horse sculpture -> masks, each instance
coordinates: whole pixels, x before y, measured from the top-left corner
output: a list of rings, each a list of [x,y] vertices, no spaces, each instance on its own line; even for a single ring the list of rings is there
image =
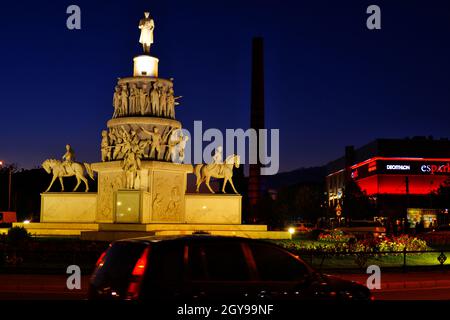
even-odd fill
[[[197,164],[194,169],[195,174],[197,179],[196,186],[196,192],[199,192],[200,185],[204,182],[211,193],[215,193],[212,189],[209,184],[211,177],[220,179],[224,179],[223,187],[222,188],[222,192],[225,193],[225,187],[229,181],[233,189],[236,194],[238,193],[235,188],[232,180],[233,172],[233,167],[239,168],[240,164],[240,156],[234,154],[227,157],[224,164]]]
[[[93,171],[90,164],[86,163],[81,164],[76,162],[63,162],[59,160],[53,159],[48,159],[43,162],[42,166],[47,173],[53,175],[51,182],[49,186],[45,192],[48,192],[57,178],[59,179],[62,189],[61,191],[65,191],[64,190],[63,178],[67,177],[76,176],[77,183],[73,191],[76,191],[82,180],[84,183],[86,188],[84,192],[88,192],[89,190],[88,182],[84,175],[85,170],[90,178],[94,179]]]

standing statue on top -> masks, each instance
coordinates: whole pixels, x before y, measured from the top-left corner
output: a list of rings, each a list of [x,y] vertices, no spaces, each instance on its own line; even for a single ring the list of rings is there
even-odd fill
[[[141,29],[141,32],[139,42],[143,45],[143,49],[144,53],[149,54],[150,52],[150,47],[152,43],[153,45],[153,38],[154,22],[152,18],[150,17],[150,13],[148,12],[144,12],[144,18],[140,20],[139,25],[139,29]]]

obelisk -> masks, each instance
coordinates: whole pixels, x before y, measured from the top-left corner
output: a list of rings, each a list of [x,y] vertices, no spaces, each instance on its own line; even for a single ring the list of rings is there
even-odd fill
[[[253,39],[252,46],[252,55],[251,100],[251,114],[250,127],[256,130],[263,129],[265,128],[264,106],[264,68],[263,45],[263,40],[260,36]],[[261,164],[258,159],[258,163],[249,165],[249,171],[248,196],[250,207],[250,222],[255,223],[258,218],[257,206],[262,196],[263,188],[263,180],[260,172],[261,168]],[[259,142],[257,148],[259,155]]]

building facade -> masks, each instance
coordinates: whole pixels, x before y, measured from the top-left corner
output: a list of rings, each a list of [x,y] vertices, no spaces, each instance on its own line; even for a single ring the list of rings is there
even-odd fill
[[[430,137],[415,137],[403,139],[378,139],[360,148],[347,147],[344,156],[327,164],[327,172],[326,183],[329,207],[336,210],[338,217],[343,204],[345,190],[349,183],[356,183],[376,207],[377,215],[381,217],[398,218],[408,218],[411,224],[422,221],[427,225],[433,222],[439,223],[440,215],[447,213],[446,208],[441,208],[434,203],[432,194],[444,183],[450,178],[450,141],[446,139],[436,140]]]

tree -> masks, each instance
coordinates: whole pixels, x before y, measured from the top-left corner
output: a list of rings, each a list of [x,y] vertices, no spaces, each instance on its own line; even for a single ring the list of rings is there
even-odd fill
[[[342,204],[342,213],[343,217],[354,219],[364,219],[373,218],[375,214],[376,210],[375,206],[371,203],[369,198],[366,193],[361,190],[361,189],[355,181],[351,180],[346,186],[343,197]]]
[[[443,208],[449,208],[450,206],[450,178],[444,182],[432,196],[436,199],[436,203],[438,207]]]
[[[318,218],[324,216],[326,213],[326,209],[324,205],[325,201],[324,191],[324,187],[323,183],[311,182],[313,183],[302,183],[285,187],[279,190],[277,197],[272,206],[273,214],[276,215],[276,220],[285,223],[289,221],[300,220],[305,220],[313,222],[317,221]]]

